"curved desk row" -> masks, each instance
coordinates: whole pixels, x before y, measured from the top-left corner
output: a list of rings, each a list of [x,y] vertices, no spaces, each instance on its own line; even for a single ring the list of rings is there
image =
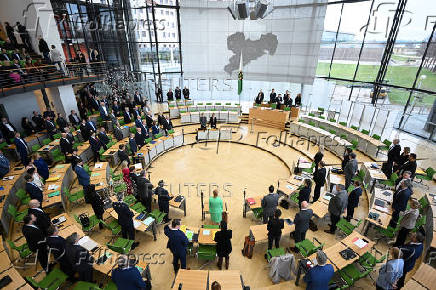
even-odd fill
[[[170,118],[176,118],[180,117],[182,113],[191,112],[212,111],[210,110],[219,111],[226,111],[235,112],[239,115],[241,113],[241,109],[240,105],[224,105],[216,104],[214,105],[200,105],[188,106],[170,107],[169,110],[170,114]]]
[[[0,280],[8,276],[12,281],[1,289],[18,289],[29,290],[33,289],[24,279],[16,269],[15,269],[13,264],[9,257],[7,252],[4,247],[3,240],[0,235]]]
[[[358,141],[357,149],[360,151],[373,158],[376,159],[379,148],[386,145],[380,141],[358,131],[351,128],[349,128],[338,123],[328,121],[320,118],[308,116],[303,116],[300,118],[306,121],[310,121],[314,122],[316,126],[324,126],[328,130],[332,130],[336,131],[336,136],[346,135],[349,141],[353,139]]]
[[[340,138],[339,136],[332,134],[325,130],[315,127],[309,125],[305,123],[299,122],[290,122],[289,127],[289,132],[298,136],[302,137],[306,137],[309,141],[313,141],[319,145],[324,145],[325,148],[334,153],[339,157],[342,157],[346,148],[347,147],[353,145],[346,140]]]
[[[217,129],[203,129],[205,130],[199,129],[197,131],[197,140],[231,140],[232,136],[232,129],[230,128],[221,128]]]
[[[209,118],[214,114],[218,121],[231,123],[235,123],[239,122],[239,116],[238,112],[230,111],[203,111],[201,112],[188,112],[182,113],[180,114],[181,122],[182,123],[200,123],[200,115],[203,114],[207,118],[207,122],[209,122]]]

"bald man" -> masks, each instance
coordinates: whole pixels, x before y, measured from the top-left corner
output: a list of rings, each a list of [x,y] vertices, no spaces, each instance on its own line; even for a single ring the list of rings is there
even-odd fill
[[[36,220],[35,224],[38,228],[42,230],[44,234],[47,234],[47,231],[51,224],[52,224],[50,218],[40,207],[40,202],[35,199],[31,199],[29,203],[29,208],[28,212],[29,214],[33,214],[36,218]]]
[[[295,234],[294,232],[295,243],[301,242],[305,239],[306,233],[309,228],[309,223],[313,215],[313,211],[312,210],[308,208],[308,202],[304,200],[301,204],[301,208],[300,212],[297,213],[294,220],[295,226]]]

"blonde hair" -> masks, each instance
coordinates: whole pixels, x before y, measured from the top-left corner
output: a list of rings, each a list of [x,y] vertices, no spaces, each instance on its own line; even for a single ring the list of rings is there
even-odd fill
[[[128,163],[125,159],[121,164],[121,165],[123,169],[128,167]]]

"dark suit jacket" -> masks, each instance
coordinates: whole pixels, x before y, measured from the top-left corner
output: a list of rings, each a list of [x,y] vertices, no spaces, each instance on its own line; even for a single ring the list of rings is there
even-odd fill
[[[276,103],[277,99],[276,97],[276,93],[270,93],[270,103]]]
[[[112,106],[112,111],[115,116],[118,117],[120,113],[120,107],[118,105],[114,106],[116,105]]]
[[[31,199],[35,199],[42,203],[43,199],[43,193],[40,189],[39,187],[34,184],[27,182],[25,186],[26,192],[29,194]]]
[[[316,175],[314,172],[314,178],[313,176],[314,181],[317,185],[324,186],[326,178],[326,168],[321,168],[316,171]]]
[[[147,127],[148,127],[150,128],[153,124],[153,120],[150,116],[146,115],[146,121]]]
[[[76,175],[77,173],[78,183],[83,186],[88,186],[90,183],[90,177],[89,175],[84,168],[80,166],[76,166],[75,169]]]
[[[45,125],[48,132],[54,132],[56,131],[56,127],[53,121],[49,120],[51,121],[45,120]]]
[[[74,125],[75,126],[79,125],[81,122],[81,121],[80,117],[76,114],[75,116],[77,117],[77,122],[74,118],[72,114],[70,114],[68,118],[69,118],[70,123]]]
[[[167,97],[168,101],[172,101],[173,99],[173,92],[167,92]]]
[[[66,241],[63,237],[59,236],[50,236],[46,238],[47,242],[47,246],[48,246],[50,251],[53,255],[56,260],[60,261],[58,260],[65,257],[66,259],[65,254]]]
[[[211,127],[216,128],[217,120],[217,119],[215,116],[214,118],[210,117],[210,121],[209,122]]]
[[[14,131],[14,132],[10,131],[2,122],[1,124],[1,128],[0,126],[3,135],[5,138],[10,139],[14,138],[15,133],[16,132],[16,128],[10,123],[8,123],[12,128]]]
[[[80,132],[82,136],[82,137],[85,141],[89,140],[90,134],[90,132],[87,125],[80,124]]]
[[[411,195],[412,195],[412,191],[408,188],[404,189],[401,189],[395,192],[393,197],[392,208],[397,211],[402,211],[406,210],[408,201]]]
[[[26,225],[23,225],[22,232],[25,238],[29,248],[32,252],[36,252],[39,249],[45,248],[46,244],[45,240],[45,236],[42,230],[41,229]]]
[[[115,210],[118,215],[118,223],[123,227],[134,227],[133,223],[133,219],[132,219],[134,215],[132,211],[131,211],[126,203],[122,202],[114,202],[113,205],[114,210]]]
[[[141,148],[145,143],[144,135],[137,132],[135,134],[135,139],[137,146]]]
[[[182,91],[183,95],[185,99],[189,99],[190,92],[189,89],[185,88],[187,89],[184,88]]]
[[[264,93],[262,92],[263,93],[259,93],[256,98],[255,101],[256,104],[261,104],[263,102],[264,98]]]
[[[173,255],[178,256],[186,256],[186,251],[189,241],[184,233],[180,230],[171,230],[167,224],[164,228],[164,232],[165,234],[168,238],[167,249],[168,247],[173,254]]]
[[[397,145],[394,145],[388,152],[387,156],[388,158],[387,162],[389,163],[398,162],[401,154],[401,147],[398,143]]]
[[[123,138],[123,134],[120,128],[116,127],[114,127],[113,132],[113,134],[117,140],[117,141],[121,141]]]
[[[125,161],[124,160],[128,162],[128,164],[130,164],[130,160],[128,154],[123,150],[118,150],[118,157],[120,161],[121,162]]]
[[[108,118],[109,110],[106,106],[106,113],[105,113],[103,108],[100,104],[99,109],[100,115],[103,120],[107,120]]]
[[[232,236],[232,230],[227,230],[225,231],[221,230],[215,233],[214,241],[218,244],[216,244],[216,250],[218,257],[225,257],[229,255],[232,251],[232,246],[231,242]]]
[[[309,228],[309,223],[313,215],[313,213],[312,209],[307,209],[305,210],[300,210],[295,216],[294,222],[295,224],[295,231],[300,232],[306,232]]]
[[[267,227],[268,232],[268,236],[274,236],[272,237],[281,236],[282,230],[284,227],[284,220],[282,219],[271,218],[268,222]]]
[[[107,145],[110,141],[110,140],[106,133],[101,132],[99,133],[98,134],[98,138],[103,145]]]
[[[307,201],[308,202],[310,197],[311,189],[310,187],[305,187],[299,191],[299,195],[298,197],[299,203],[300,205],[303,201]]]
[[[357,207],[359,203],[359,199],[362,194],[362,188],[360,187],[358,187],[351,191],[348,197],[348,207],[353,207],[353,208]]]
[[[179,89],[175,89],[175,95],[176,99],[181,99],[181,90]]]
[[[89,132],[94,131],[92,132],[96,132],[97,128],[96,124],[92,121],[88,121],[87,123],[86,121],[86,127],[88,131]]]
[[[135,154],[137,151],[137,146],[135,138],[129,138],[129,142],[130,148],[133,154]]]
[[[169,207],[169,201],[173,198],[171,197],[170,197],[168,192],[165,188],[161,187],[157,187],[154,192],[154,194],[158,195],[158,205],[161,207],[165,208]]]
[[[399,169],[400,173],[403,173],[405,171],[410,171],[411,173],[411,178],[413,179],[415,176],[417,166],[416,161],[411,162],[409,161],[408,161],[402,165]]]
[[[324,155],[323,153],[319,152],[317,152],[314,157],[314,162],[317,166],[318,164],[322,159]]]
[[[152,199],[153,191],[153,186],[148,179],[147,179],[143,177],[138,177],[136,182],[138,195],[141,201],[144,203],[151,200]]]
[[[92,138],[92,136],[89,140],[90,145],[93,152],[99,152],[99,151],[102,146],[102,144],[100,140],[96,138]]]
[[[35,215],[36,219],[35,225],[45,233],[47,233],[47,230],[51,223],[50,217],[43,211],[39,209],[34,209],[30,208],[28,211],[29,215],[30,213],[34,215]]]
[[[65,127],[69,126],[68,125],[68,122],[62,117],[58,117],[56,123],[57,121],[57,124],[60,130],[63,131]]]
[[[123,112],[123,116],[125,124],[128,124],[132,122],[132,118],[131,114],[125,111]]]
[[[65,253],[68,261],[70,265],[72,265],[74,270],[78,272],[82,272],[93,271],[93,267],[92,265],[93,259],[88,250],[79,245],[67,245],[66,248],[66,253]]]
[[[61,138],[60,141],[60,148],[62,153],[67,154],[71,154],[73,150],[72,143],[70,143],[70,141],[65,138]]]
[[[22,156],[25,155],[26,157],[29,150],[27,143],[24,139],[20,138],[20,140],[19,139],[15,138],[14,144],[15,142],[17,152]],[[25,141],[24,142],[24,145],[21,141],[19,140]]]

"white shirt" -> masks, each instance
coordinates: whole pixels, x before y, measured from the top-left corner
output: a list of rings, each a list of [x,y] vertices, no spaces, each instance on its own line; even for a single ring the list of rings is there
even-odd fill
[[[33,183],[42,191],[43,191],[44,185],[44,184],[38,173],[35,172],[33,175]]]
[[[8,129],[9,131],[14,132],[14,130],[10,124],[8,123],[4,123],[4,124]]]

